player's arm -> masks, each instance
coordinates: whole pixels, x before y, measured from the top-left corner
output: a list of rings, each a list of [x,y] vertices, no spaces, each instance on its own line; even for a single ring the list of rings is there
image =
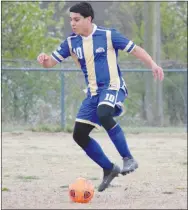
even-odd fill
[[[56,65],[56,64],[61,62],[66,58],[69,56],[70,56],[70,52],[68,44],[67,39],[54,51],[53,51],[51,55],[48,55],[44,53],[39,54],[39,56],[37,58],[38,62],[45,68],[51,68]]]
[[[138,46],[135,45],[134,49],[130,52],[133,55],[144,63],[145,63],[145,65],[152,69],[154,77],[157,79],[158,77],[161,80],[163,80],[164,76],[163,69],[156,64],[153,60],[151,56],[142,48]]]
[[[142,48],[138,46],[130,40],[117,31],[116,30],[112,30],[112,41],[114,49],[121,50],[125,51],[133,55],[137,58],[141,60],[147,66],[152,69],[154,78],[156,79],[163,80],[164,76],[163,69],[156,64],[148,53]]]

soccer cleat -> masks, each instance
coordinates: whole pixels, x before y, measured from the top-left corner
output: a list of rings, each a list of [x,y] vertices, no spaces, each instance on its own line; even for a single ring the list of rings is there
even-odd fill
[[[103,179],[101,184],[99,185],[98,190],[100,192],[104,191],[109,185],[114,178],[118,176],[118,175],[121,171],[119,167],[120,166],[118,166],[114,164],[112,169],[111,170],[107,170],[103,169],[104,173]]]
[[[123,157],[123,168],[121,172],[122,175],[125,175],[129,173],[134,171],[134,170],[138,168],[138,164],[135,160],[134,158],[129,158],[125,157],[124,159]]]

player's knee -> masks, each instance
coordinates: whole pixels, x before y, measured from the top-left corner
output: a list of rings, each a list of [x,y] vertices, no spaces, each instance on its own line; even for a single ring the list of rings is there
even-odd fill
[[[105,129],[106,130],[108,131],[109,130],[112,128],[116,125],[116,121],[114,120],[112,116],[103,116],[99,118],[101,124]]]
[[[76,122],[75,125],[73,133],[73,138],[78,145],[84,149],[85,148],[86,148],[90,140],[89,135],[92,130],[95,127],[92,125],[79,122]]]
[[[90,139],[87,133],[85,133],[81,130],[77,129],[74,129],[73,136],[74,141],[82,148],[84,149],[88,144]]]
[[[106,105],[100,105],[97,109],[97,115],[102,125],[109,120],[109,118],[113,117],[112,116],[113,110],[112,111],[113,108]]]
[[[108,130],[115,126],[116,123],[113,118],[114,108],[107,105],[100,105],[97,110],[97,114],[100,121],[100,122],[105,129]]]

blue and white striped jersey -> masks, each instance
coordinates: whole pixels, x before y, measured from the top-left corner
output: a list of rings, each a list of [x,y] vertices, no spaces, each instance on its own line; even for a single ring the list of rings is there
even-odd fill
[[[122,80],[120,69],[117,62],[118,56],[118,50],[123,50],[129,53],[133,50],[136,45],[116,30],[114,29],[108,29],[96,26],[94,23],[93,33],[86,37],[74,34],[70,36],[52,53],[52,57],[58,62],[62,62],[66,58],[69,56],[72,56],[75,62],[79,65],[83,72],[85,76],[85,80],[90,94],[95,95],[101,91],[99,90],[106,88],[114,90],[118,90],[123,84],[123,78]]]

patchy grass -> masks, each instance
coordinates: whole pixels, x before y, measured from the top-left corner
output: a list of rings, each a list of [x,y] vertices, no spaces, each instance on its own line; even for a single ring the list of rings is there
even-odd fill
[[[88,179],[92,180],[100,180],[98,178],[94,177]]]
[[[69,188],[69,186],[68,185],[64,185],[59,187],[64,189],[65,188]]]
[[[31,149],[42,149],[36,146],[32,146],[28,148]]]
[[[64,131],[70,133],[74,132],[73,131],[73,127],[71,126],[67,126]]]
[[[36,180],[40,179],[36,176],[17,176],[18,179],[25,180],[25,181],[30,180]]]
[[[41,125],[31,128],[31,131],[36,132],[61,132],[64,130],[59,126],[45,125]]]
[[[69,126],[67,126],[64,128],[63,128],[59,125],[53,126],[55,125],[41,125],[31,128],[31,131],[36,132],[49,132],[53,133],[58,132],[66,132],[71,133],[73,132],[73,128]]]
[[[33,150],[31,149],[36,150],[44,150],[46,149],[41,147],[35,146],[29,146],[28,149],[29,149]]]
[[[21,135],[23,131],[43,132],[52,132],[50,133],[57,132],[63,132],[72,133],[74,124],[71,124],[71,125],[67,123],[68,124],[64,127],[66,128],[62,128],[60,124],[53,125],[47,124],[43,124],[37,125],[34,127],[29,126],[31,125],[16,125],[18,124],[10,125],[5,125],[5,123],[2,127],[2,131],[5,132],[13,132],[13,134],[17,135]],[[123,123],[120,122],[120,124],[125,133],[130,134],[150,133],[187,133],[187,129],[186,126],[182,125],[178,127],[161,127],[143,126],[135,125],[123,126]],[[105,132],[105,131],[101,126],[101,129],[99,130],[92,130],[95,132]]]
[[[183,127],[137,127],[139,126],[124,127],[122,125],[122,129],[127,133],[133,134],[148,133],[185,133],[187,132],[185,127],[181,126]]]
[[[122,125],[122,129],[127,133],[132,134],[149,133],[185,133],[186,131],[184,127],[179,127],[173,128],[175,127],[132,127],[123,127]],[[34,132],[53,132],[51,133],[59,132],[63,132],[72,133],[73,131],[73,124],[72,126],[68,125],[64,128],[61,127],[61,125],[39,125],[37,126],[30,129],[30,130]],[[94,132],[105,132],[105,131],[101,126],[101,129],[99,130],[94,130]],[[160,143],[162,143],[161,141]]]
[[[186,187],[176,187],[177,190],[183,190],[183,191],[187,189]]]
[[[6,192],[4,191],[10,191],[8,188],[4,187],[3,186],[2,191]]]
[[[173,194],[174,194],[174,192],[166,191],[162,193],[165,194],[170,194],[168,195]]]
[[[187,162],[182,162],[181,165],[186,165],[187,167]]]

